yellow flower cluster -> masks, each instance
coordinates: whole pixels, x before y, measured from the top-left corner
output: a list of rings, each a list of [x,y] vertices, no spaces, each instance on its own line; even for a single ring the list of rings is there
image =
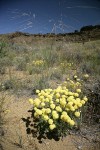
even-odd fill
[[[36,66],[40,66],[44,64],[44,61],[42,60],[35,60],[37,61],[33,61],[32,64]]]
[[[74,64],[72,63],[63,62],[59,64],[63,67],[70,67]]]
[[[66,87],[67,87],[67,88],[72,90],[72,88],[75,92],[76,89],[80,89],[81,88],[81,84],[79,80],[75,82],[76,81],[70,80],[68,77],[66,82],[65,80],[65,82],[61,85]]]
[[[85,74],[81,77],[86,80],[89,78],[89,75],[87,74]],[[80,80],[77,75],[75,75],[73,76],[74,80],[79,81],[80,81]]]
[[[75,118],[80,117],[80,109],[87,101],[88,100],[86,96],[82,98],[80,98],[81,96],[81,89],[77,88],[74,92],[68,89],[65,85],[60,85],[62,86],[59,86],[55,89],[46,89],[39,91],[40,90],[36,90],[36,92],[38,95],[38,97],[34,99],[30,98],[29,101],[33,106],[34,112],[34,117],[43,119],[44,121],[48,123],[49,129],[52,130],[56,128],[57,128],[57,124],[59,121],[59,120],[66,123],[67,124],[71,125],[69,126],[74,126],[76,124],[75,119]]]

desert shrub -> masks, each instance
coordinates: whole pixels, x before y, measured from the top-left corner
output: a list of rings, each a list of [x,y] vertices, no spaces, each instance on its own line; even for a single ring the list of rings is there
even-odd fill
[[[60,63],[60,67],[62,74],[66,73],[66,72],[74,67],[73,62],[70,62],[64,61]]]
[[[85,63],[84,61],[81,65],[81,69],[80,70],[84,73],[88,73],[93,75],[93,74],[97,75],[98,74],[99,76],[100,72],[99,73],[100,69],[100,63],[99,59],[95,59],[95,58],[91,60],[88,59],[88,61],[87,59]]]
[[[50,78],[54,80],[57,79],[61,80],[62,78],[62,71],[59,67],[55,67],[51,69],[51,77]]]
[[[41,89],[39,90],[44,89],[49,87],[48,80],[49,82],[49,77],[47,73],[47,75],[45,74],[41,74],[43,75],[39,74],[37,76],[37,73],[35,77],[34,75],[34,89],[36,90],[37,89]]]
[[[6,44],[3,42],[1,43],[0,44],[0,58],[2,58],[6,56],[7,56],[7,50],[4,48],[6,48]]]
[[[36,90],[37,96],[38,97],[34,99],[30,98],[29,101],[33,106],[32,116],[34,123],[33,123],[37,133],[37,135],[44,137],[43,136],[53,135],[59,138],[64,136],[67,134],[68,130],[73,128],[74,127],[78,128],[81,116],[81,110],[84,105],[87,101],[88,100],[86,96],[83,96],[81,89],[80,90],[81,85],[79,82],[75,82],[75,81],[70,80],[66,82],[65,82],[57,87],[56,89],[52,89]],[[33,128],[32,131],[34,130]]]
[[[93,123],[91,122],[95,122],[99,123],[100,121],[100,81],[99,81],[95,83],[92,83],[94,84],[89,87],[86,87],[86,91],[85,92],[87,95],[89,100],[88,107],[87,111],[90,118],[90,122]]]
[[[83,54],[81,53],[76,53],[74,56],[74,58],[77,64],[78,63],[82,63],[82,62],[84,58]]]
[[[5,74],[6,70],[7,67],[11,66],[12,62],[13,61],[8,58],[8,57],[4,57],[0,59],[0,72],[1,74]]]
[[[28,63],[27,64],[27,71],[28,71],[30,75],[34,73],[39,74],[43,71],[45,63],[45,61],[41,59],[39,60],[33,60],[32,62]]]
[[[93,67],[91,63],[90,62],[86,62],[82,64],[81,67],[81,71],[84,73],[90,74],[95,73],[93,71]]]
[[[5,90],[12,89],[14,86],[13,82],[11,81],[13,80],[7,80],[5,81],[4,81],[3,85]]]
[[[50,67],[51,67],[56,63],[57,63],[58,56],[55,50],[54,51],[50,49],[43,49],[41,55],[42,53],[42,58],[45,62],[45,66]]]
[[[0,74],[5,74],[6,69],[4,65],[3,67],[0,63]]]
[[[23,57],[18,57],[16,58],[15,58],[14,62],[17,70],[21,71],[25,71],[26,69],[26,67],[27,63],[25,58]]]

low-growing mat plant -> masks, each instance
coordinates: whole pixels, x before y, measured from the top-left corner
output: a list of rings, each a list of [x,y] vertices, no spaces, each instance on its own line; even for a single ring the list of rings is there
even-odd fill
[[[75,128],[79,128],[81,119],[81,111],[88,99],[87,97],[83,95],[81,88],[81,83],[76,81],[70,80],[66,81],[60,85],[55,89],[48,88],[41,90],[36,90],[37,96],[35,99],[31,98],[30,97],[29,101],[33,106],[32,114],[33,122],[33,131],[35,127],[38,137],[38,135],[41,137],[46,136],[46,137],[51,134],[53,136],[57,137],[58,139],[66,135],[70,129]]]

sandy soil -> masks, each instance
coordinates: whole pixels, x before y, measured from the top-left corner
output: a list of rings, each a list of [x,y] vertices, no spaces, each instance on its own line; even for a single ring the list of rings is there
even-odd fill
[[[37,139],[38,138],[34,138],[30,135],[27,135],[26,130],[25,121],[24,123],[22,119],[23,117],[25,118],[29,116],[29,114],[28,110],[32,109],[31,108],[31,106],[28,101],[29,96],[24,96],[18,97],[14,95],[8,95],[6,96],[7,100],[7,105],[6,103],[7,111],[5,117],[6,122],[3,128],[4,128],[4,134],[5,135],[1,136],[2,142],[1,141],[2,146],[0,149],[1,150],[43,150],[85,150],[98,150],[100,149],[100,145],[99,140],[100,142],[99,128],[98,126],[86,127],[85,125],[84,129],[82,126],[81,133],[82,134],[76,133],[72,133],[64,138],[58,141],[46,139],[43,139],[42,143],[39,143]]]

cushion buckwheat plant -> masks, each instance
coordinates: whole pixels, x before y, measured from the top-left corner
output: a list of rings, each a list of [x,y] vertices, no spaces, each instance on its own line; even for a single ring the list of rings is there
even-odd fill
[[[66,134],[68,130],[69,129],[76,126],[77,128],[77,122],[80,118],[81,114],[81,109],[85,104],[87,101],[88,100],[86,96],[83,96],[82,92],[80,88],[81,84],[79,82],[75,82],[71,80],[67,81],[66,81],[61,85],[59,86],[55,89],[46,89],[39,91],[40,90],[36,90],[37,96],[37,98],[33,99],[29,99],[29,101],[33,106],[34,118],[37,124],[37,128],[40,134],[41,133],[54,133],[59,137],[66,135]]]

